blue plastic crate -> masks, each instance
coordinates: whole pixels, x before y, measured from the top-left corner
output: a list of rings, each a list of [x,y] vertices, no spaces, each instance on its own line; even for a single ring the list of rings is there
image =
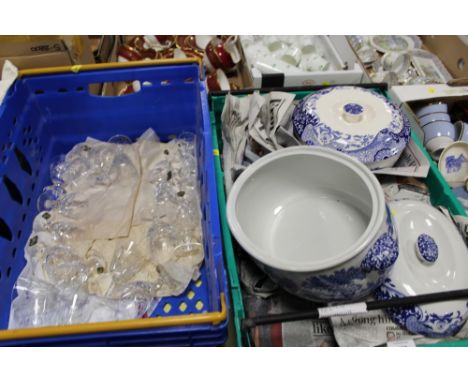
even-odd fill
[[[96,70],[94,66],[78,72],[32,75],[18,79],[0,107],[0,276],[0,345],[139,345],[163,345],[176,346],[199,345],[218,345],[225,342],[227,335],[228,288],[223,259],[208,105],[205,86],[199,77],[199,66],[195,63],[165,66],[150,66],[146,63],[142,66],[109,68],[104,65]],[[182,132],[191,132],[197,135],[197,150],[201,195],[205,257],[199,281],[191,283],[183,295],[162,299],[152,318],[120,322],[75,325],[50,328],[7,330],[13,287],[18,276],[25,265],[24,248],[29,236],[36,213],[36,201],[43,188],[50,183],[49,164],[54,156],[68,152],[74,145],[89,136],[105,140],[116,134],[124,134],[135,139],[148,128],[153,128],[163,141]],[[119,97],[105,97],[89,94],[89,84],[135,80],[144,85],[139,92]]]

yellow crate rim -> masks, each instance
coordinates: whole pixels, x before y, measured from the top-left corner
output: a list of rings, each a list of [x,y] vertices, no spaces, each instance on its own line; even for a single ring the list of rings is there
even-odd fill
[[[227,316],[227,310],[224,293],[220,293],[221,311],[217,312],[201,313],[166,317],[144,318],[140,319],[117,321],[80,324],[34,328],[15,329],[7,330],[0,330],[0,341],[61,336],[102,332],[112,332],[141,329],[148,329],[162,327],[167,327],[202,324],[219,324],[226,320]]]
[[[78,73],[84,71],[97,70],[120,69],[124,68],[137,67],[159,66],[188,64],[195,63],[199,65],[200,71],[200,79],[203,79],[203,69],[202,60],[199,58],[186,58],[184,59],[170,59],[150,60],[138,61],[118,62],[112,63],[90,64],[62,66],[28,69],[19,70],[18,75],[18,79],[25,76],[44,75],[48,74],[69,73],[69,72]]]

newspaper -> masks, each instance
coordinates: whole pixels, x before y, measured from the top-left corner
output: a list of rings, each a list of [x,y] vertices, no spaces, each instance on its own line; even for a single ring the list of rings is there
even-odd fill
[[[307,320],[288,322],[257,326],[250,330],[251,337],[255,346],[291,346],[300,347],[309,346],[320,347],[337,346],[330,323],[327,319],[312,319]],[[292,296],[279,289],[276,293],[268,298],[261,298],[258,296],[246,294],[244,297],[245,308],[249,317],[295,311],[303,311],[312,307],[313,303]]]
[[[468,247],[468,217],[460,215],[455,215],[450,213],[450,211],[446,208],[442,206],[438,206],[438,209],[448,218],[454,223],[465,242],[465,243]]]
[[[375,170],[372,172],[375,174],[386,174],[390,175],[414,177],[425,178],[427,177],[430,167],[429,161],[424,154],[412,139],[410,138],[409,142],[402,154],[393,167]]]
[[[422,182],[414,178],[392,177],[385,179],[379,179],[387,202],[402,200],[417,200],[431,205],[430,198],[430,193],[428,187]]]
[[[221,117],[222,123],[223,155],[223,162],[224,166],[226,187],[229,191],[235,178],[233,171],[237,166],[242,165],[242,163],[235,159],[241,149],[246,136],[245,132],[248,127],[249,103],[250,99],[246,98],[235,97],[229,94],[225,98],[225,105],[223,109]]]
[[[396,341],[412,340],[417,345],[453,341],[468,338],[468,326],[466,323],[462,328],[454,337],[438,338],[431,338],[410,333],[392,321],[390,317],[382,310],[370,311],[364,315],[359,315],[336,317],[330,318],[335,339],[338,345],[344,347],[352,347],[357,346],[361,347],[370,346],[381,346]]]
[[[245,97],[236,97],[230,94],[226,96],[225,105],[221,116],[223,141],[223,163],[225,174],[226,192],[230,191],[232,184],[245,167],[262,156],[274,151],[279,147],[276,138],[271,135],[278,131],[281,123],[285,120],[285,116],[292,113],[291,106],[295,97],[293,94],[282,92],[272,92],[266,95],[261,95],[257,92]]]
[[[268,153],[287,147],[304,144],[293,133],[291,118],[297,102],[294,94],[275,91],[264,95],[255,92],[249,96],[237,97],[228,93],[222,115],[222,126],[224,150],[223,155],[223,162],[225,173],[226,190],[228,194],[232,184],[239,175],[247,166]],[[372,171],[376,174],[383,174],[426,178],[430,167],[429,162],[423,153],[411,138],[408,144],[398,161],[392,168],[386,168]]]

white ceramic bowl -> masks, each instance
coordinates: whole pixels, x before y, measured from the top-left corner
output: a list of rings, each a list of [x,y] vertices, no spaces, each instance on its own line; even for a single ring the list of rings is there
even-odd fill
[[[421,127],[423,127],[428,124],[437,121],[442,121],[451,122],[450,115],[446,113],[432,113],[424,116],[419,119],[419,120]]]
[[[239,243],[268,275],[283,288],[301,297],[317,301],[332,301],[355,300],[367,295],[383,282],[385,276],[398,256],[398,246],[395,232],[385,201],[383,191],[376,178],[368,168],[357,160],[334,150],[326,148],[299,146],[276,151],[261,158],[247,168],[234,183],[227,202],[227,218],[231,231]]]
[[[434,113],[448,113],[448,108],[447,104],[440,102],[441,103],[437,103],[429,104],[418,109],[415,113],[418,118],[420,118],[426,115]]]

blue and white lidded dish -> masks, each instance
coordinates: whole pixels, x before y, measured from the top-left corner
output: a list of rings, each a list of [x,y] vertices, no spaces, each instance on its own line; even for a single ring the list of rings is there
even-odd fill
[[[295,134],[306,144],[322,146],[334,149],[352,156],[364,163],[372,170],[393,166],[400,156],[408,143],[410,134],[410,123],[406,116],[399,107],[392,103],[383,96],[371,90],[363,88],[350,86],[339,86],[324,89],[311,94],[303,99],[295,108],[292,119]]]
[[[428,204],[418,201],[401,200],[389,204],[399,236],[399,256],[384,282],[376,291],[376,299],[383,300],[466,288],[468,284],[468,273],[459,270],[468,269],[468,249],[453,223],[446,218],[439,210]],[[468,317],[468,300],[455,300],[449,301],[417,305],[413,307],[388,309],[389,316],[398,324],[413,333],[436,338],[453,336],[461,329]]]

